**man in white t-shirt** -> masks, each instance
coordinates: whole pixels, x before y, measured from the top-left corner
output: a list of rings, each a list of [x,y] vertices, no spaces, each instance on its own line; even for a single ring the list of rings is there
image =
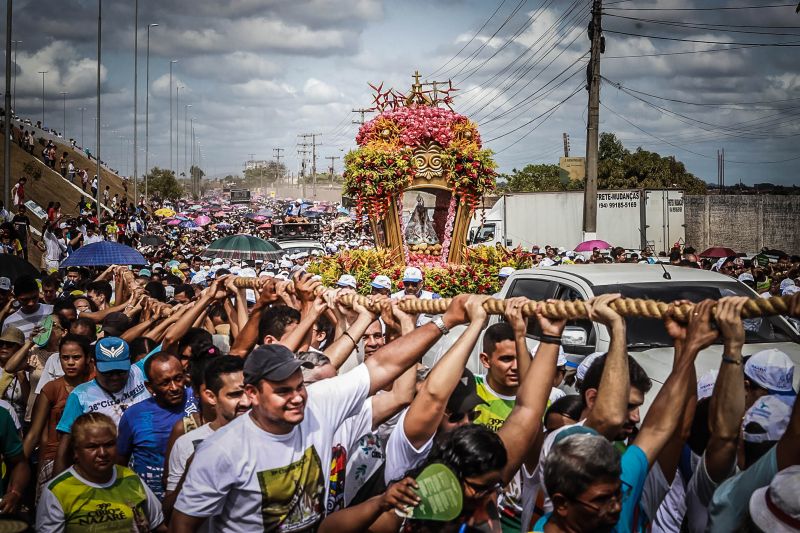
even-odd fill
[[[345,420],[361,411],[365,399],[390,384],[417,361],[444,332],[466,320],[465,303],[468,296],[460,296],[453,299],[447,311],[442,317],[383,347],[364,363],[344,375],[318,382],[306,389],[300,369],[303,365],[288,348],[275,344],[258,347],[249,354],[244,367],[245,389],[253,404],[249,415],[238,418],[209,437],[198,449],[176,502],[171,525],[175,533],[195,531],[209,518],[212,530],[227,532],[277,530],[314,530],[325,515],[325,498],[329,485],[329,472],[334,434]]]
[[[250,399],[244,391],[243,359],[235,356],[221,356],[213,359],[205,370],[204,375],[205,388],[202,389],[203,400],[205,404],[214,408],[216,416],[214,420],[186,433],[178,438],[169,452],[165,504],[170,500],[172,504],[184,475],[188,461],[198,446],[213,433],[249,410],[251,406]]]
[[[45,318],[52,313],[53,306],[51,305],[40,303],[40,293],[38,284],[34,278],[30,276],[20,276],[16,281],[14,285],[14,297],[21,304],[18,310],[7,317],[3,324],[3,329],[13,326],[19,329],[23,334],[27,338],[33,329],[43,323]]]

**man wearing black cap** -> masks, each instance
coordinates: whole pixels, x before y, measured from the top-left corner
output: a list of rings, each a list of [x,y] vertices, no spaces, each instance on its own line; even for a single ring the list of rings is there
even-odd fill
[[[244,369],[245,389],[252,402],[252,408],[248,416],[239,417],[208,438],[198,449],[176,503],[171,526],[174,532],[196,531],[208,518],[211,530],[224,532],[277,530],[314,531],[325,514],[325,496],[328,490],[334,432],[345,420],[359,412],[366,398],[389,385],[420,358],[442,334],[446,334],[452,326],[466,321],[465,302],[481,297],[463,295],[455,298],[445,314],[438,320],[422,326],[377,351],[372,357],[348,373],[305,387],[301,370],[302,364],[287,347],[275,344],[257,347],[247,358]]]

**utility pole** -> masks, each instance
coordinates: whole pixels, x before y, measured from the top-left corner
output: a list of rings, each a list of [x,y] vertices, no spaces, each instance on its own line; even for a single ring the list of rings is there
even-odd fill
[[[285,150],[281,148],[273,148],[273,153],[276,160],[275,172],[276,176],[275,177],[275,181],[277,182],[279,178],[279,172],[280,166],[281,152]]]
[[[586,156],[586,179],[584,195],[583,224],[583,240],[591,240],[596,238],[597,208],[597,183],[599,136],[600,68],[600,56],[604,49],[604,39],[602,35],[602,24],[601,20],[602,0],[593,0],[592,9],[592,18],[588,30],[591,41],[591,55],[587,78],[589,95],[588,110]]]
[[[305,139],[310,137],[312,141],[311,145],[312,149],[311,151],[312,155],[312,174],[313,192],[313,196],[315,199],[317,195],[316,186],[316,148],[317,146],[316,137],[323,135],[320,133],[310,133],[308,134],[302,134],[299,136]]]
[[[306,190],[305,183],[306,156],[311,152],[307,149],[309,144],[304,142],[297,145],[301,148],[297,152],[301,157],[301,164],[299,180],[301,185],[301,197],[305,197]]]
[[[179,152],[180,154],[179,145],[179,136],[180,128],[179,124],[180,115],[179,111],[180,107],[179,95],[179,91],[186,87],[176,84],[176,95],[175,118],[175,161],[174,174],[176,178],[179,178],[180,161]]]
[[[85,148],[84,133],[84,113],[87,109],[84,107],[78,108],[81,112],[81,148],[83,149]]]
[[[360,120],[356,120],[352,121],[353,124],[357,124],[362,125],[365,123],[365,114],[369,112],[371,112],[371,110],[361,108],[363,109],[353,109],[352,112],[355,113],[359,113],[360,115]]]
[[[563,134],[564,156],[565,157],[569,157],[570,143],[569,138],[569,134],[565,132]]]
[[[340,159],[340,157],[338,156],[327,156],[326,159],[330,160],[330,168],[329,166],[330,174],[330,180],[331,188],[332,188],[334,180],[334,161]]]
[[[13,104],[12,104],[15,114],[17,109],[16,106],[16,81],[17,73],[16,75],[18,65],[17,60],[17,53],[18,45],[24,41],[18,40],[13,40],[12,42],[14,46],[14,55],[13,60],[14,64],[13,77]],[[9,2],[8,10],[8,16],[10,16],[11,8],[11,2]],[[7,27],[9,28],[7,31],[10,31],[10,23]]]

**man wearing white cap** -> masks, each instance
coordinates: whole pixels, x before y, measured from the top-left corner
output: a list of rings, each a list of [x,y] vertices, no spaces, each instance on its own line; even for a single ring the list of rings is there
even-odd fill
[[[371,285],[371,295],[382,295],[389,296],[391,293],[391,289],[392,283],[388,276],[382,275],[378,275],[372,280]]]
[[[791,533],[800,531],[800,465],[793,465],[777,473],[769,485],[761,488],[753,492],[748,505],[750,521],[762,531],[773,533]]]
[[[402,281],[404,289],[393,294],[391,298],[400,298],[407,295],[414,296],[423,300],[437,299],[438,295],[423,289],[424,285],[424,281],[422,271],[416,267],[409,266],[405,269]]]
[[[500,269],[498,273],[498,276],[503,284],[507,278],[517,270],[509,266],[505,266]]]
[[[747,394],[746,407],[748,408],[759,398],[773,393],[789,405],[793,405],[796,394],[793,387],[794,365],[790,358],[783,352],[774,348],[758,352],[750,357],[744,367]]]
[[[342,274],[336,284],[339,288],[348,288],[356,290],[357,286],[356,278],[352,275],[348,274]]]

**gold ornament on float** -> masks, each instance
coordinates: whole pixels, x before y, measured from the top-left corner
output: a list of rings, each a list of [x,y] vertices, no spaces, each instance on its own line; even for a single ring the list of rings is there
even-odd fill
[[[419,146],[413,153],[413,161],[417,171],[416,173],[417,177],[422,177],[428,180],[442,176],[443,170],[442,151],[440,146],[436,143],[432,142],[428,142]]]

